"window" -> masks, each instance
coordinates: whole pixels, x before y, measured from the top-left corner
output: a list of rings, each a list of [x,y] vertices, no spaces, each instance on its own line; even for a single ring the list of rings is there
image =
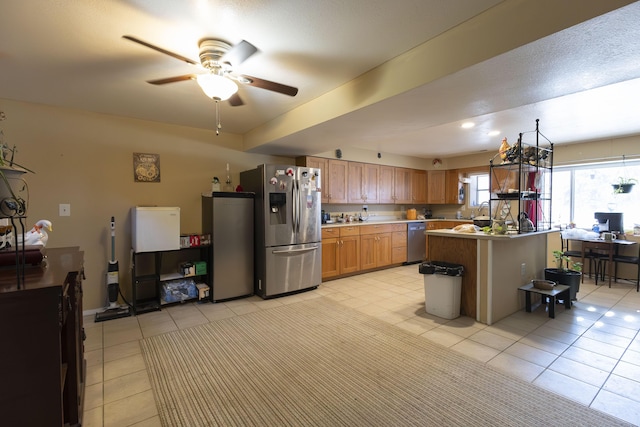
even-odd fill
[[[489,174],[479,174],[473,175],[473,174],[468,178],[470,179],[469,186],[469,207],[476,207],[480,205],[483,201],[489,201],[490,197],[490,188]]]
[[[572,222],[579,228],[591,229],[596,221],[594,217],[594,212],[622,212],[625,230],[632,230],[635,224],[640,223],[640,185],[636,185],[629,194],[614,194],[612,184],[618,183],[621,177],[638,179],[640,175],[640,161],[627,161],[595,165],[584,165],[561,167],[554,168],[553,173],[552,206],[552,218],[554,225],[563,227]]]

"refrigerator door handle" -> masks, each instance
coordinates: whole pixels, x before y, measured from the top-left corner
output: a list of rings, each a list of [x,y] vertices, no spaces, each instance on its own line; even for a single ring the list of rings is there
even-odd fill
[[[293,181],[293,194],[292,192],[293,200],[293,224],[295,233],[299,233],[300,225],[300,193],[297,179]]]
[[[286,250],[275,250],[271,252],[274,254],[281,254],[294,253],[309,252],[314,251],[318,249],[318,245],[314,247],[300,249]]]

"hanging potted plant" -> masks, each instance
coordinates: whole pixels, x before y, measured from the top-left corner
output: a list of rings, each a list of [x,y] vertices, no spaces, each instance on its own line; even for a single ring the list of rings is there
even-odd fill
[[[560,250],[556,250],[552,252],[556,263],[556,268],[545,268],[544,271],[546,280],[550,280],[559,284],[570,286],[570,298],[572,302],[577,299],[576,295],[579,291],[582,277],[582,262],[574,262]],[[564,265],[570,266],[570,268]]]
[[[633,178],[629,178],[619,177],[618,183],[612,185],[614,194],[624,194],[629,193],[637,182],[637,180]]]
[[[637,182],[637,180],[633,178],[627,178],[626,172],[626,168],[625,155],[623,155],[622,158],[623,168],[624,174],[618,178],[618,183],[612,184],[614,194],[624,194],[629,193]]]

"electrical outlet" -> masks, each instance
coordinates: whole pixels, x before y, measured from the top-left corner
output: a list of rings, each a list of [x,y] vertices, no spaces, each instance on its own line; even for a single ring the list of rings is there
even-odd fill
[[[521,276],[524,277],[526,276],[526,263],[522,263],[521,266]]]
[[[59,216],[70,216],[70,204],[60,204],[59,207]]]

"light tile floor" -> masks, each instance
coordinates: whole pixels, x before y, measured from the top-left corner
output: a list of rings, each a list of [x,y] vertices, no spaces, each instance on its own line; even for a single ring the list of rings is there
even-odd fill
[[[409,265],[327,282],[315,290],[265,301],[256,296],[224,303],[186,304],[171,306],[159,311],[126,318],[94,323],[93,316],[85,316],[87,375],[83,426],[160,426],[149,380],[138,341],[143,338],[221,319],[324,296],[466,355],[578,402],[640,426],[640,295],[632,284],[621,282],[608,287],[595,285],[585,278],[572,310],[565,310],[561,304],[556,307],[556,318],[550,320],[543,305],[530,314],[522,310],[490,326],[485,325],[463,316],[449,321],[426,313],[424,309],[424,276],[418,273],[418,265]]]

